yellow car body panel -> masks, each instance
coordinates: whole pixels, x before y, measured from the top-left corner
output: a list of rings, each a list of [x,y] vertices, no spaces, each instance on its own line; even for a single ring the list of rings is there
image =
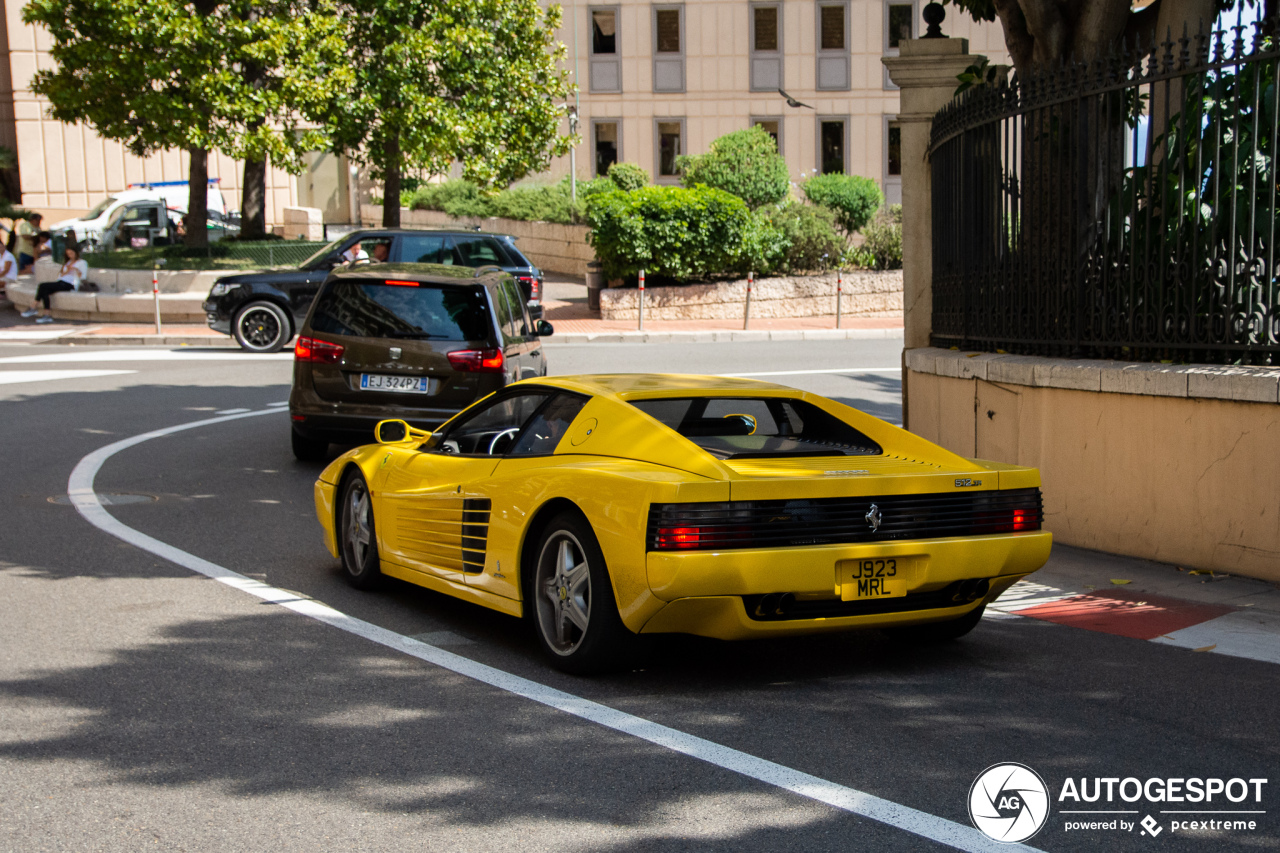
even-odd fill
[[[516,616],[524,612],[523,572],[535,555],[540,526],[559,510],[572,507],[587,519],[601,547],[621,619],[635,633],[680,632],[728,639],[808,633],[942,620],[964,615],[1047,561],[1052,535],[1041,531],[859,543],[679,552],[648,550],[649,504],[698,503],[908,495],[1038,488],[1041,480],[1035,469],[963,458],[860,411],[814,394],[748,379],[626,374],[536,379],[517,384],[556,388],[590,396],[551,454],[532,456],[453,455],[419,449],[428,439],[359,447],[338,457],[319,475],[314,500],[328,551],[339,557],[337,492],[344,476],[356,468],[369,486],[383,573]],[[885,449],[877,456],[719,459],[630,404],[636,400],[683,396],[782,397],[805,400],[851,425]],[[742,596],[789,592],[801,599],[841,601],[849,560],[898,558],[907,594],[937,590],[959,579],[986,578],[991,590],[980,600],[922,610],[767,622],[749,617]],[[459,544],[467,506],[488,506],[487,538],[481,564],[468,564]]]

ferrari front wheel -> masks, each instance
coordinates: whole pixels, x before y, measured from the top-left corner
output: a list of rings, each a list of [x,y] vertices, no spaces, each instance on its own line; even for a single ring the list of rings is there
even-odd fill
[[[347,581],[355,588],[365,590],[373,589],[381,579],[380,564],[371,498],[365,479],[358,473],[353,473],[346,478],[341,490],[338,523],[338,534],[341,545],[341,559]]]
[[[542,534],[530,583],[531,613],[539,643],[555,667],[576,674],[589,674],[626,665],[634,649],[636,638],[621,621],[601,549],[588,522],[578,513],[566,512],[553,518]]]

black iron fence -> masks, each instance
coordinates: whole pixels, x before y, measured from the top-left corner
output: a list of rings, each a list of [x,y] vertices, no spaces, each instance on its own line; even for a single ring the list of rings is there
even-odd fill
[[[1277,175],[1274,161],[1280,109],[1276,21],[1180,37],[1154,48],[968,91],[935,117],[930,151],[933,201],[933,338],[935,345],[1030,354],[1160,361],[1280,364],[1280,289],[1275,266]]]

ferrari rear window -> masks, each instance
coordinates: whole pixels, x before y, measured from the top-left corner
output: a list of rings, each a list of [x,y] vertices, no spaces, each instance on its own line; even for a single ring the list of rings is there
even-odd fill
[[[311,321],[311,328],[317,332],[364,337],[419,339],[453,341],[488,341],[494,334],[483,287],[445,287],[409,281],[334,280],[320,292]]]
[[[685,397],[630,401],[633,405],[719,458],[734,459],[798,456],[846,456],[879,455],[883,451],[875,442],[850,425],[814,405],[798,399],[771,398]]]

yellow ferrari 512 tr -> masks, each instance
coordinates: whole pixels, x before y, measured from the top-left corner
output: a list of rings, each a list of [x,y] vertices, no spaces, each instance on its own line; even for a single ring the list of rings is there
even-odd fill
[[[350,450],[327,467],[315,485],[315,503],[328,546],[354,587],[371,589],[384,574],[530,620],[541,645],[556,667],[581,674],[626,661],[639,634],[682,633],[732,639],[879,627],[937,640],[958,637],[977,625],[986,602],[1046,562],[1052,535],[1043,530],[1038,470],[964,458],[853,408],[811,393],[753,380],[695,376],[625,374],[546,378],[518,382],[474,404],[430,434],[393,420],[377,425],[377,443]]]

